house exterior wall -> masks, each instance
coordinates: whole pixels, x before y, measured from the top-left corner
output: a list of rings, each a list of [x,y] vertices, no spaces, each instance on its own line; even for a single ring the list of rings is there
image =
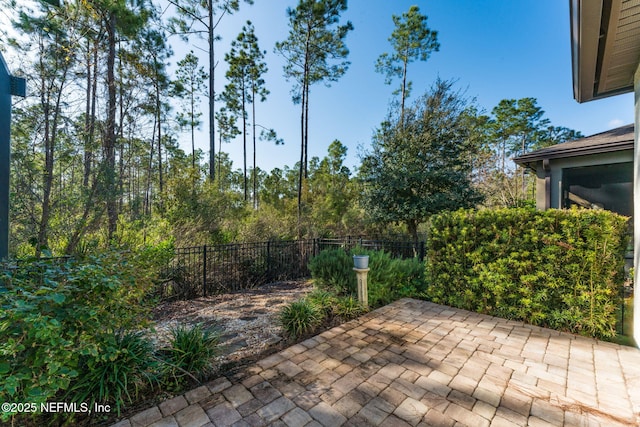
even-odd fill
[[[542,161],[537,162],[536,173],[536,207],[540,210],[545,210],[551,208],[560,208],[562,205],[562,199],[563,169],[570,168],[632,162],[634,158],[634,152],[630,151],[624,151],[568,158],[553,159],[549,160],[548,170],[546,172]],[[549,184],[545,183],[549,175]]]
[[[0,259],[8,257],[9,221],[9,198],[10,152],[10,132],[11,108],[10,75],[3,58],[0,52]]]
[[[635,142],[633,158],[634,158],[634,173],[633,177],[634,193],[634,212],[639,213],[634,216],[634,268],[635,272],[634,277],[634,294],[633,335],[637,346],[640,346],[640,298],[638,298],[640,287],[639,271],[640,261],[640,156],[639,138],[640,132],[640,63],[634,75],[634,92],[635,96],[634,101],[634,119],[635,123],[634,138]]]
[[[549,200],[549,196],[547,192],[547,188],[546,179],[548,175],[548,172],[544,170],[543,163],[541,160],[536,163],[536,208],[539,210],[546,210],[550,208]]]

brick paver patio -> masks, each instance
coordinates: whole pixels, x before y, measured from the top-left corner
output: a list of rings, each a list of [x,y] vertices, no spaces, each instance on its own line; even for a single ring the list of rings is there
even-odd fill
[[[220,378],[113,425],[118,427],[153,426],[199,427],[204,426],[370,426],[617,426],[640,425],[640,350],[603,342],[411,299],[404,299],[265,358],[233,378]]]

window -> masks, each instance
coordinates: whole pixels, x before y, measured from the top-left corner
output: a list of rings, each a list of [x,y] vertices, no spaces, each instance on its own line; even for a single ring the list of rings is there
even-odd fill
[[[563,195],[562,208],[568,208],[575,205],[595,209],[606,209],[627,216],[632,216],[633,212],[633,162],[571,168],[562,169],[562,191]]]

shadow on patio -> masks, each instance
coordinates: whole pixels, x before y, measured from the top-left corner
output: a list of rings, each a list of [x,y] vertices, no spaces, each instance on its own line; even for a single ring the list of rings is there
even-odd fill
[[[407,426],[451,426],[458,425],[481,426],[619,426],[640,424],[640,350],[416,300],[403,299],[263,359],[232,378],[220,378],[118,423],[113,426],[247,426],[270,425],[293,426]]]

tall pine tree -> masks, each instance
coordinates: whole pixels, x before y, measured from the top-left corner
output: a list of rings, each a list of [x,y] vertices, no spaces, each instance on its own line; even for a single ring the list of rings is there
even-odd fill
[[[288,8],[287,12],[289,19],[289,34],[286,40],[276,43],[275,50],[285,58],[284,74],[287,79],[294,81],[293,96],[294,103],[301,103],[301,150],[298,185],[298,213],[299,219],[302,208],[302,195],[303,181],[308,175],[308,151],[309,97],[311,85],[321,82],[329,83],[338,80],[347,70],[350,64],[346,59],[349,51],[344,41],[349,31],[354,30],[351,21],[339,26],[340,15],[347,9],[347,0],[301,0],[295,9]]]
[[[401,88],[395,93],[400,93],[401,99],[401,111],[400,116],[404,117],[405,101],[410,94],[411,83],[407,78],[408,64],[416,60],[426,61],[433,51],[438,51],[439,45],[437,38],[437,32],[429,29],[427,25],[427,16],[420,13],[418,6],[412,5],[408,11],[400,16],[392,15],[395,28],[388,40],[392,45],[393,53],[383,53],[376,62],[376,71],[385,74],[387,84],[391,84],[393,78],[401,78]]]

